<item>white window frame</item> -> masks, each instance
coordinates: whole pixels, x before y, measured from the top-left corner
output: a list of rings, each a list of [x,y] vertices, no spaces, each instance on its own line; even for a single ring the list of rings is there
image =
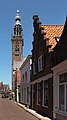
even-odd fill
[[[59,75],[63,74],[67,72],[67,59],[63,61],[57,65],[50,69],[53,71],[53,117],[56,118],[56,113],[63,115],[65,115],[65,117],[67,113],[63,112],[65,111],[60,111],[59,108]]]
[[[43,82],[43,99],[42,104],[44,107],[48,107],[48,105],[44,105],[44,101],[47,99],[45,97],[47,96],[44,96],[44,91],[45,93],[44,88],[46,90],[44,87],[44,82],[46,82],[47,81],[48,83],[48,79],[44,81]],[[47,87],[47,89],[48,89],[48,88]]]
[[[66,108],[67,107],[66,104],[67,104],[66,102],[67,101],[67,98],[66,97],[67,97],[66,95],[67,95],[67,93],[66,93],[67,82],[63,82],[63,83],[61,83],[59,82],[59,89],[60,89],[60,86],[64,85],[64,90],[65,92],[64,92],[64,110],[60,109],[60,104],[59,104],[59,109],[61,112],[67,113],[67,108]],[[59,103],[60,103],[60,97],[59,97]],[[59,76],[62,75],[61,73]],[[59,91],[59,93],[61,92]],[[60,79],[59,80],[60,81]],[[64,74],[64,73],[63,73]],[[60,78],[60,77],[59,78]]]

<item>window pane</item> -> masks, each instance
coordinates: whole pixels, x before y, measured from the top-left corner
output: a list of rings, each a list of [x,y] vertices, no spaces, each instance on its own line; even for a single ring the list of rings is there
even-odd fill
[[[48,106],[48,81],[44,81],[44,105],[47,106]]]
[[[67,73],[63,73],[65,74],[61,74],[59,77],[59,81],[60,83],[67,82]]]
[[[26,104],[26,88],[24,88],[24,101]]]
[[[42,66],[44,69],[45,65],[45,54],[43,54],[42,59]]]
[[[64,81],[67,82],[67,73],[65,73],[64,76]]]
[[[44,105],[47,106],[48,106],[48,90],[46,89],[44,93],[45,98],[44,99]]]
[[[27,102],[29,102],[29,87],[27,87]]]
[[[34,61],[33,63],[33,73],[35,76],[36,72],[36,65]]]
[[[22,102],[23,100],[23,88],[22,90]]]
[[[59,81],[60,83],[64,82],[64,74],[63,74],[59,76]]]
[[[40,104],[41,100],[41,83],[38,83],[38,104]]]
[[[25,72],[25,82],[27,82],[27,72]]]
[[[64,111],[64,91],[65,93],[64,89],[64,85],[60,85],[59,88],[59,106],[60,110]]]
[[[42,63],[42,54],[38,59],[38,69],[39,73],[43,68]]]
[[[24,82],[24,73],[23,75],[23,84]]]

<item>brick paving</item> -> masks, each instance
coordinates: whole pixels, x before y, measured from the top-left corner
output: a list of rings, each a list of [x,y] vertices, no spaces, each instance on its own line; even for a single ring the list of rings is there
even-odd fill
[[[0,120],[38,120],[38,119],[29,113],[25,111],[25,110],[18,106],[12,101],[7,99],[1,98],[0,99]]]

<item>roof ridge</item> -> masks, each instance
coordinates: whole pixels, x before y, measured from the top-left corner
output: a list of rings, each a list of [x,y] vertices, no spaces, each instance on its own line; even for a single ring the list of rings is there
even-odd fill
[[[42,26],[65,26],[62,24],[45,24]]]
[[[41,25],[44,26],[65,26],[62,24],[44,24],[46,25]]]

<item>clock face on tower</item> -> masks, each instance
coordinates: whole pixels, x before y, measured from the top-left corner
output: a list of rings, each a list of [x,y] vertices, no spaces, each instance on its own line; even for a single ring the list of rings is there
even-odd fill
[[[18,52],[19,52],[19,44],[16,44],[15,47],[15,51]]]
[[[14,45],[15,50],[14,48],[15,52],[16,53],[20,52],[20,45],[18,41],[17,40],[14,44]]]

